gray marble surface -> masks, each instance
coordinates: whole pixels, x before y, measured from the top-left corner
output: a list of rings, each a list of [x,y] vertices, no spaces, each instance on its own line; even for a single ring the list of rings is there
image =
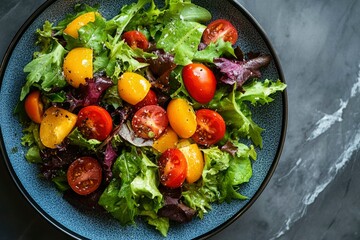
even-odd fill
[[[263,193],[249,210],[231,225],[210,239],[318,239],[338,239],[347,240],[360,239],[360,160],[360,106],[360,0],[304,0],[300,1],[278,0],[236,0],[241,4],[255,17],[268,35],[279,56],[288,86],[289,114],[288,128],[285,146],[277,170]],[[10,177],[2,160],[0,166],[0,239],[68,239],[66,235],[48,223],[22,197]],[[2,0],[0,6],[0,59],[4,56],[7,47],[21,25],[44,0]]]

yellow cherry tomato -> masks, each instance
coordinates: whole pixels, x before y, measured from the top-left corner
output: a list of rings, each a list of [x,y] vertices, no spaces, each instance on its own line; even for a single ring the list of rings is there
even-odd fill
[[[64,33],[73,37],[74,38],[78,38],[78,30],[83,26],[90,22],[94,22],[95,20],[95,12],[90,12],[83,14],[74,19],[72,22],[70,22],[64,30]]]
[[[49,107],[45,112],[42,120],[40,124],[40,139],[43,145],[49,148],[56,148],[65,138],[71,132],[75,125],[77,121],[77,115],[74,114],[64,109],[56,107]]]
[[[32,92],[25,98],[25,100],[24,105],[26,113],[33,122],[37,123],[41,123],[44,111],[43,110],[43,103],[42,103],[40,95],[40,91],[36,90]]]
[[[125,73],[121,75],[118,81],[118,91],[121,98],[125,101],[133,105],[135,105],[144,99],[145,97],[149,91],[151,86],[150,82],[145,78],[139,74],[131,72],[125,72]]]
[[[203,155],[197,144],[194,143],[180,148],[178,149],[182,152],[186,159],[188,167],[187,169],[186,180],[189,183],[193,183],[197,181],[201,177],[203,170],[204,166],[204,162]]]
[[[88,48],[78,47],[80,48],[75,48],[70,51],[67,55],[64,60],[63,67],[65,78],[70,85],[76,88],[78,88],[80,84],[86,84],[86,78],[93,78],[93,50]]]
[[[177,142],[177,146],[175,147],[180,148],[185,147],[190,145],[192,144],[189,139],[182,139]]]
[[[178,141],[178,137],[176,133],[169,127],[165,130],[165,131],[159,138],[154,141],[153,146],[155,149],[162,153],[166,150],[170,148],[175,148]]]
[[[177,133],[179,137],[184,138],[189,138],[195,133],[197,125],[195,112],[194,111],[192,107],[188,102],[187,100],[179,98],[171,100],[167,108],[167,111],[169,122],[173,130]]]

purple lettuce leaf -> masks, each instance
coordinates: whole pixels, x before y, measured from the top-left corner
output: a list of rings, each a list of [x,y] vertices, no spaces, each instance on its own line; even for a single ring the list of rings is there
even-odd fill
[[[231,60],[224,58],[218,58],[214,59],[214,63],[216,67],[217,67],[221,74],[220,81],[227,84],[232,85],[236,84],[238,88],[242,86],[248,79],[255,78],[260,78],[261,76],[260,68],[267,66],[270,63],[271,57],[270,55],[260,55],[260,56],[247,60],[240,61],[238,60]]]
[[[98,204],[100,197],[104,190],[104,187],[100,187],[100,188],[93,192],[87,195],[80,195],[76,193],[72,190],[70,189],[66,190],[63,194],[63,198],[68,202],[74,207],[80,210],[85,211],[91,211],[95,210],[99,212],[105,212],[103,207]]]
[[[147,76],[147,77],[150,81],[153,87],[153,88],[158,89],[162,92],[166,92],[170,89],[169,82],[171,72],[175,69],[177,65],[174,62],[174,55],[173,55],[162,50],[157,49],[152,52],[158,56],[156,59],[146,59],[146,61],[149,65],[148,71],[146,72]]]
[[[111,79],[105,76],[99,75],[95,75],[94,78],[86,79],[86,85],[80,85],[79,89],[74,89],[74,91],[67,94],[67,101],[70,105],[69,111],[73,111],[79,107],[83,107],[91,105],[99,105],[100,98],[105,91],[114,84]]]
[[[182,189],[181,188],[171,189],[173,188],[168,188],[161,186],[159,190],[163,194],[164,200],[164,206],[160,209],[159,210],[157,214],[161,217],[166,217],[173,221],[181,223],[188,222],[192,220],[192,219],[196,214],[196,210],[193,209],[182,203],[181,198]]]
[[[112,173],[112,166],[114,162],[118,155],[112,146],[110,142],[106,146],[105,152],[104,155],[104,159],[102,163],[102,166],[104,175],[104,179],[106,183],[109,183],[112,178],[113,174]]]

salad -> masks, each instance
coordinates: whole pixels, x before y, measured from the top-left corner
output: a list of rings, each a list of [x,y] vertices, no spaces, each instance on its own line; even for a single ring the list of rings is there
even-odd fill
[[[140,217],[166,237],[172,222],[188,222],[197,217],[202,219],[213,204],[248,199],[238,191],[242,183],[248,182],[252,175],[252,161],[256,160],[257,150],[262,148],[262,128],[252,120],[251,105],[256,106],[270,103],[273,99],[271,95],[286,88],[285,84],[279,80],[261,79],[261,70],[271,62],[271,56],[263,53],[245,53],[236,44],[240,34],[230,21],[223,19],[213,19],[210,11],[187,0],[166,0],[162,7],[158,7],[153,0],[140,0],[119,9],[119,14],[110,19],[103,17],[98,7],[81,4],[74,5],[74,12],[56,24],[46,21],[36,33],[38,49],[33,58],[24,68],[27,75],[16,111],[23,126],[22,144],[28,148],[25,158],[30,162],[38,165],[43,178],[53,182],[66,200],[76,208],[109,213],[123,225],[134,224]]]

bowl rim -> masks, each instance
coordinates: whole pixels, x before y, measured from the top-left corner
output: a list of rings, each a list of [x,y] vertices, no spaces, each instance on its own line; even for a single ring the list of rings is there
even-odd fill
[[[217,234],[229,226],[248,210],[256,201],[268,184],[275,171],[280,159],[285,143],[288,120],[288,105],[287,88],[281,92],[283,103],[282,111],[283,115],[282,120],[282,127],[278,147],[274,158],[266,176],[258,189],[254,195],[242,208],[226,221],[208,232],[197,237],[194,239],[206,239]],[[52,225],[64,233],[75,239],[88,239],[67,228],[43,210],[30,195],[26,190],[17,176],[11,164],[4,144],[2,131],[0,126],[0,145],[1,155],[9,172],[11,177],[20,193],[35,210]],[[40,15],[52,4],[59,0],[46,0],[28,17],[13,37],[5,53],[0,66],[0,90],[2,85],[3,80],[6,69],[11,56],[17,44],[26,30],[36,19]],[[285,77],[280,62],[280,60],[268,36],[262,27],[247,9],[235,0],[226,0],[234,6],[251,24],[262,38],[270,53],[281,82],[286,83]]]

